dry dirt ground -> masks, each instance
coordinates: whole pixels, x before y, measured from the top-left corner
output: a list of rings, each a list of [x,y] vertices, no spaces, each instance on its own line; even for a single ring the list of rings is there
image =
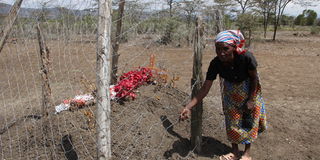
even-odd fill
[[[192,48],[184,47],[180,48],[157,46],[148,39],[141,39],[138,45],[132,42],[122,45],[120,52],[120,73],[128,71],[140,66],[148,66],[150,54],[156,54],[156,63],[158,67],[167,69],[170,76],[175,75],[180,78],[176,83],[176,88],[163,85],[148,85],[141,87],[136,100],[129,100],[122,103],[112,102],[111,130],[113,159],[218,159],[218,156],[230,152],[230,144],[227,140],[224,127],[224,117],[222,113],[219,85],[216,81],[209,94],[204,100],[203,137],[202,153],[193,154],[189,141],[190,131],[190,121],[177,123],[178,113],[190,97],[190,78],[192,74]],[[294,37],[292,32],[280,32],[276,42],[261,40],[254,42],[250,49],[254,54],[259,64],[259,71],[263,93],[266,104],[268,123],[268,130],[259,137],[252,147],[252,153],[253,159],[260,160],[291,160],[320,159],[320,122],[319,94],[320,88],[320,36]],[[96,145],[94,119],[89,113],[94,113],[95,105],[74,111],[66,111],[57,115],[52,114],[48,122],[36,116],[22,117],[30,115],[40,115],[41,83],[39,78],[36,40],[20,41],[16,44],[8,44],[0,56],[0,105],[0,129],[6,129],[11,122],[18,121],[0,136],[0,159],[65,159],[75,153],[81,159],[95,159]],[[61,41],[49,41],[52,59],[51,85],[54,104],[59,104],[63,100],[86,91],[80,82],[81,77],[94,82],[95,76],[95,45],[91,43],[65,43]],[[215,56],[211,45],[207,45],[203,58],[203,73],[204,75],[210,61]],[[72,137],[73,150],[64,151],[62,145],[66,143],[65,135]],[[43,123],[49,127],[43,129]],[[43,130],[48,133],[45,137]]]

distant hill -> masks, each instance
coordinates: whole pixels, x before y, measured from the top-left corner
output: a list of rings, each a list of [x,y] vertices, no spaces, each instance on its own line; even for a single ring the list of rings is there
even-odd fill
[[[56,8],[44,8],[43,10],[46,14],[47,15],[46,18],[50,19],[54,19],[60,17],[62,13],[66,13],[71,14],[77,16],[92,15],[96,15],[97,13],[97,11],[93,9],[77,10],[71,10],[71,9],[55,7]],[[20,16],[18,17],[31,18],[33,17],[42,11],[42,9],[28,8],[21,8],[18,15]],[[3,16],[7,15],[9,12],[12,5],[7,4],[3,3],[0,3],[0,15]]]
[[[0,14],[3,15],[8,13],[11,7],[11,5],[3,3],[0,3]]]

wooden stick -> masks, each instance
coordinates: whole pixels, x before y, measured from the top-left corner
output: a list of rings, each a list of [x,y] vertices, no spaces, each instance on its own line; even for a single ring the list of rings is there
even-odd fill
[[[5,44],[10,32],[13,25],[15,21],[19,11],[21,7],[22,1],[24,0],[16,0],[16,1],[13,6],[12,6],[8,15],[5,19],[4,21],[5,23],[3,24],[7,24],[4,29],[4,30],[1,31],[0,36],[1,36],[0,43],[0,54]]]

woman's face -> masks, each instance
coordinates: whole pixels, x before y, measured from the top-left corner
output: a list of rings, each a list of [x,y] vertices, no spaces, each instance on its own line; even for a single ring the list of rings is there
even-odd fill
[[[232,62],[234,57],[233,53],[235,52],[235,47],[226,43],[220,42],[219,42],[215,44],[216,48],[216,52],[219,59],[223,62]]]

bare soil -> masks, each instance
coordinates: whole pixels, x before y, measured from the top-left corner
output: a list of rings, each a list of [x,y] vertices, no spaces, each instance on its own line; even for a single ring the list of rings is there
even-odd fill
[[[224,117],[222,113],[219,85],[217,80],[204,101],[203,136],[202,152],[195,154],[190,146],[190,121],[178,122],[178,114],[182,107],[190,98],[190,81],[192,73],[193,52],[191,47],[178,48],[166,46],[160,46],[143,39],[136,44],[132,42],[122,45],[120,51],[120,74],[138,67],[148,65],[150,54],[155,54],[157,67],[166,69],[171,77],[174,75],[179,77],[175,88],[168,85],[146,85],[138,89],[138,99],[125,101],[121,103],[112,102],[111,124],[112,148],[113,159],[217,159],[221,155],[230,152],[230,144],[227,140],[224,125]],[[263,95],[266,102],[268,130],[260,135],[252,147],[252,153],[253,159],[284,160],[294,160],[319,159],[320,155],[320,113],[319,108],[320,94],[320,36],[313,36],[295,37],[292,32],[280,32],[276,42],[261,39],[254,42],[250,49],[254,54],[258,62]],[[66,159],[74,150],[80,159],[96,159],[96,126],[93,125],[94,117],[90,117],[87,113],[94,113],[95,105],[72,111],[66,111],[59,114],[51,114],[48,120],[35,118],[27,115],[40,115],[41,105],[41,84],[39,76],[37,46],[34,40],[22,41],[18,40],[17,44],[8,44],[1,55],[0,62],[0,105],[0,129],[4,128],[14,121],[18,122],[0,136],[0,159]],[[53,98],[53,102],[56,106],[63,100],[86,92],[80,82],[81,76],[95,83],[95,43],[83,43],[76,42],[67,44],[62,41],[48,41],[52,58],[51,83]],[[209,62],[215,55],[212,44],[208,44],[203,57],[203,75],[205,75]],[[65,151],[62,147],[64,143],[63,136],[70,135],[73,146],[73,151]],[[48,128],[43,128],[43,123],[47,124]]]

